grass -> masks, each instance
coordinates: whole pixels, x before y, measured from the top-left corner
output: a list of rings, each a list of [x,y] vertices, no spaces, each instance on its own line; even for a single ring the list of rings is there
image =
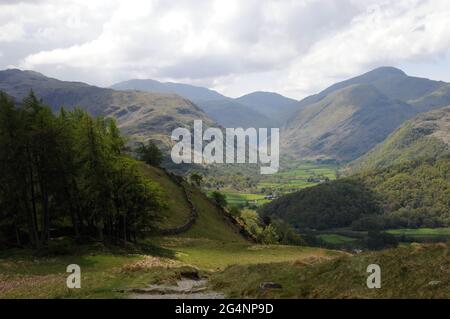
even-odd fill
[[[160,214],[161,219],[159,227],[164,228],[171,228],[182,225],[189,218],[190,210],[187,202],[184,196],[183,191],[162,169],[146,165],[141,165],[141,169],[144,174],[153,181],[159,184],[164,189],[165,194],[164,198],[169,207]]]
[[[450,287],[448,245],[443,244],[429,245],[413,244],[405,247],[377,252],[365,253],[353,256],[349,256],[322,262],[313,259],[300,262],[288,262],[252,265],[234,265],[221,272],[213,274],[211,281],[211,288],[225,292],[228,297],[259,298],[427,298],[450,298]],[[366,271],[369,264],[380,264],[382,283],[381,289],[368,289],[366,285],[368,275]],[[282,285],[282,289],[261,290],[260,283],[268,281],[276,282]]]
[[[207,239],[190,239],[178,237],[169,237],[155,240],[166,247],[150,252],[153,256],[135,253],[130,254],[104,250],[84,252],[80,255],[74,254],[67,256],[35,257],[31,251],[10,251],[0,256],[0,298],[123,298],[127,296],[117,290],[135,287],[143,287],[151,283],[173,282],[180,277],[181,272],[187,269],[196,269],[204,273],[221,271],[230,265],[238,263],[243,265],[287,261],[298,261],[314,258],[337,258],[341,253],[323,249],[302,247],[282,246],[268,246],[250,245],[243,242],[230,243]],[[70,264],[78,264],[81,268],[82,282],[82,289],[69,290],[66,286],[66,267]]]
[[[357,240],[354,238],[349,237],[341,235],[335,234],[323,234],[318,236],[324,242],[336,245],[351,243]]]
[[[0,298],[121,298],[124,296],[115,289],[121,288],[144,286],[150,282],[156,282],[168,280],[177,276],[181,268],[174,267],[178,265],[166,257],[152,257],[151,261],[153,266],[150,271],[144,266],[150,262],[150,257],[136,254],[120,254],[116,252],[109,253],[104,251],[80,255],[43,257],[34,257],[32,252],[23,251],[17,252],[8,251],[8,258],[4,255],[0,257]],[[81,289],[67,289],[66,284],[66,279],[68,275],[65,268],[70,264],[78,264],[81,269]]]
[[[413,244],[379,252],[370,252],[351,256],[341,252],[309,247],[251,245],[243,243],[228,243],[214,240],[171,237],[156,240],[164,247],[152,252],[154,256],[103,251],[96,253],[92,251],[81,255],[44,257],[37,258],[27,251],[11,251],[0,256],[0,298],[123,298],[127,296],[117,290],[134,287],[143,287],[151,283],[162,283],[173,282],[181,276],[181,272],[187,269],[195,269],[210,277],[210,288],[224,293],[229,297],[258,298],[450,298],[448,244],[427,245]],[[78,290],[68,290],[65,285],[67,264],[80,264],[82,272],[82,288]],[[382,270],[382,288],[370,290],[366,288],[367,266],[374,263],[380,265]],[[282,284],[282,289],[260,290],[260,284],[269,281]]]
[[[224,215],[202,192],[197,189],[191,188],[190,193],[195,206],[198,212],[198,217],[196,223],[186,232],[178,236],[182,238],[207,238],[207,239],[230,243],[236,242],[239,243],[245,243],[246,241],[239,232],[239,229],[228,220]]]
[[[414,236],[421,237],[426,237],[431,236],[429,237],[438,236],[450,236],[450,227],[446,227],[448,228],[428,228],[406,229],[398,229],[385,231],[388,233],[394,235],[401,236],[416,237]]]
[[[317,182],[308,182],[309,177],[318,178],[328,178],[332,180],[336,179],[336,170],[337,166],[328,164],[302,163],[296,167],[268,176],[264,176],[258,184],[258,189],[272,189],[277,192],[282,193],[287,193],[296,191],[307,187],[311,187],[317,185]]]
[[[232,187],[224,187],[221,191],[226,197],[229,206],[234,206],[245,205],[249,203],[260,206],[270,202],[270,200],[264,199],[265,194],[274,193],[279,195],[294,192],[309,187],[315,186],[319,184],[318,182],[309,182],[308,179],[312,177],[315,178],[328,178],[332,180],[336,179],[336,170],[337,166],[328,164],[303,163],[294,168],[288,169],[272,175],[267,175],[258,177],[258,181],[255,187],[239,191],[234,190]]]
[[[350,257],[346,253],[319,248],[290,246],[273,246],[251,245],[239,234],[239,230],[198,190],[186,185],[199,214],[197,221],[191,229],[184,234],[161,238],[148,238],[144,249],[113,249],[100,246],[85,248],[77,246],[77,251],[68,252],[64,255],[37,257],[34,252],[25,250],[10,250],[0,254],[0,298],[122,298],[127,296],[116,290],[134,287],[142,287],[151,283],[174,282],[186,268],[195,268],[211,277],[211,284],[214,289],[225,292],[229,297],[285,297],[290,298],[303,297],[307,298],[370,297],[448,297],[448,264],[447,246],[418,246],[414,244],[391,251],[366,254]],[[167,190],[170,206],[165,225],[179,225],[185,221],[187,204],[180,199],[181,188],[170,180],[161,169],[145,168],[146,173]],[[382,264],[383,278],[387,279],[386,290],[367,292],[364,285],[366,277],[365,266],[373,262]],[[78,290],[66,289],[66,267],[70,264],[81,265],[82,277],[82,288]],[[259,284],[263,281],[276,281],[284,285],[282,290],[260,291]],[[322,234],[323,239],[332,242],[348,242],[352,239],[342,235],[332,234]],[[440,281],[439,285],[428,287],[428,280]],[[250,194],[244,194],[244,198],[255,198]]]
[[[270,245],[251,245],[247,244],[218,242],[206,240],[196,240],[181,244],[174,242],[171,247],[175,251],[179,260],[193,266],[212,271],[222,270],[231,265],[238,263],[242,265],[247,264],[269,263],[285,261],[297,261],[310,258],[333,258],[341,255],[344,253],[318,248],[294,246]]]
[[[261,205],[266,203],[270,201],[263,198],[266,196],[262,194],[250,194],[246,193],[230,192],[226,192],[226,191],[222,193],[226,196],[226,197],[228,205],[231,206],[245,205],[249,202],[255,202],[256,200],[257,205]]]

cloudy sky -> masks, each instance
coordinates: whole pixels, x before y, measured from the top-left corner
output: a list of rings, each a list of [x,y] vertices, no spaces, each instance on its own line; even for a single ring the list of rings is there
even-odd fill
[[[335,82],[383,65],[400,67],[409,74],[441,80],[450,81],[450,6],[448,0],[187,0],[66,0],[0,0],[0,69],[13,68],[30,69],[65,80],[78,80],[101,86],[108,86],[116,82],[132,78],[147,78],[188,83],[210,87],[230,96],[237,96],[256,90],[275,91],[298,99],[322,89]]]

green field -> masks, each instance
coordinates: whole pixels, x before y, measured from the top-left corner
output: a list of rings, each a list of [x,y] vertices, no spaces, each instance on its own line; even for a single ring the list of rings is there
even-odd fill
[[[450,227],[446,228],[429,228],[407,229],[400,229],[390,230],[386,231],[387,233],[398,236],[419,237],[423,237],[444,236],[450,236]]]
[[[177,258],[184,263],[212,271],[217,270],[222,270],[228,266],[238,263],[243,265],[248,264],[254,264],[280,262],[297,261],[312,258],[333,258],[341,255],[344,253],[318,248],[294,246],[272,245],[229,244],[224,242],[219,242],[204,240],[196,240],[182,245],[176,244],[173,248],[176,252]]]
[[[335,180],[336,178],[336,172],[337,166],[328,164],[304,163],[296,167],[279,172],[276,174],[263,176],[258,184],[258,188],[261,190],[273,190],[273,192],[284,194],[296,191],[308,187],[314,186],[318,184],[318,182],[312,182],[307,180],[311,178]]]
[[[239,193],[235,192],[226,192],[226,191],[222,193],[226,196],[226,198],[229,206],[232,206],[245,205],[248,203],[256,203],[256,205],[261,205],[270,201],[266,200],[264,197],[266,195],[258,194]]]
[[[357,239],[341,235],[335,234],[323,234],[318,236],[320,239],[326,243],[337,245],[350,243],[356,241]]]
[[[254,204],[258,206],[268,203],[269,200],[264,199],[265,195],[272,194],[281,195],[297,191],[305,188],[315,186],[321,182],[307,181],[312,178],[322,180],[328,179],[332,180],[336,179],[336,165],[308,163],[304,163],[294,168],[288,169],[272,175],[262,175],[257,177],[256,187],[249,189],[237,191],[228,185],[219,191],[226,196],[229,206],[236,206],[250,204]]]

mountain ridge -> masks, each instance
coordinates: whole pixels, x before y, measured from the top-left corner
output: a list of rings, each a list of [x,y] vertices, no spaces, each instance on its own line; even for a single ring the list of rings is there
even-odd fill
[[[367,170],[386,168],[393,165],[397,165],[405,162],[422,158],[437,159],[449,153],[450,153],[450,106],[449,106],[421,114],[406,122],[391,134],[387,139],[359,158],[349,164],[346,170],[351,173]]]
[[[356,77],[337,83],[314,95],[307,97],[298,103],[299,110],[293,113],[281,130],[285,141],[282,146],[283,154],[290,158],[315,159],[323,158],[346,162],[352,161],[366,153],[382,141],[405,121],[418,114],[442,107],[450,104],[450,84],[444,82],[409,76],[401,70],[391,67],[380,67]],[[370,87],[372,92],[368,94],[362,99],[356,95],[350,97],[344,93],[356,88]],[[327,108],[332,110],[316,114],[318,110],[327,110]],[[362,114],[366,108],[367,114]],[[373,107],[367,108],[368,104]]]
[[[165,83],[150,79],[135,79],[114,84],[111,88],[130,90],[139,90],[149,92],[155,92],[174,93],[190,100],[197,105],[213,119],[224,127],[280,127],[288,117],[290,112],[297,108],[298,101],[286,97],[280,94],[273,92],[267,92],[259,91],[250,93],[234,99],[223,95],[213,90],[207,88],[180,83],[166,82]]]
[[[33,71],[8,70],[0,72],[0,89],[20,102],[32,89],[36,95],[51,107],[53,111],[57,111],[63,106],[69,110],[79,106],[95,116],[110,116],[116,118],[119,126],[123,133],[128,135],[132,141],[144,141],[153,139],[166,146],[171,143],[170,138],[172,130],[178,127],[191,127],[196,119],[202,120],[205,126],[218,126],[200,108],[190,101],[177,95],[134,91],[119,91],[107,88],[102,88],[79,82],[71,82],[58,80]]]

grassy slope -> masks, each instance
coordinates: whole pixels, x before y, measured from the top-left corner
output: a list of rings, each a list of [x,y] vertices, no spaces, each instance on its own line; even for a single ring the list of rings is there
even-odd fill
[[[443,244],[431,245],[422,245],[414,244],[406,247],[345,257],[313,265],[303,262],[286,263],[259,265],[239,265],[230,267],[222,273],[218,273],[213,276],[212,285],[215,289],[225,291],[229,297],[270,298],[450,298],[450,260],[448,254],[448,245]],[[366,270],[369,264],[377,264],[381,266],[382,289],[368,289],[366,285],[368,274]],[[278,290],[262,290],[258,287],[262,281],[274,281],[282,284],[283,288]],[[433,285],[432,281],[438,282]]]
[[[239,233],[239,229],[235,227],[211,201],[202,193],[198,189],[190,188],[190,193],[199,215],[197,221],[190,230],[179,236],[183,238],[202,238],[230,243],[236,242],[241,243],[248,243]]]
[[[172,281],[180,276],[180,272],[186,268],[184,265],[167,257],[155,257],[136,254],[129,254],[129,250],[120,252],[97,248],[93,251],[64,256],[44,257],[35,257],[32,252],[25,251],[15,252],[8,251],[8,256],[0,256],[0,299],[5,298],[122,298],[125,296],[114,289],[144,286],[150,282],[157,283],[164,281]],[[70,264],[78,264],[81,268],[81,289],[67,289],[66,284],[67,273],[65,268]],[[145,254],[161,255],[157,252],[148,252]]]
[[[239,230],[227,220],[221,211],[214,205],[197,189],[186,183],[184,184],[192,198],[198,212],[198,217],[196,222],[190,230],[175,237],[190,238],[205,238],[213,240],[232,242],[245,242],[245,239],[239,234]],[[142,165],[142,169],[148,177],[160,184],[166,193],[166,199],[168,203],[168,207],[163,213],[161,224],[161,228],[169,228],[183,225],[188,219],[190,213],[190,209],[184,195],[182,188],[178,185],[161,169],[144,165]]]
[[[229,266],[237,264],[242,265],[259,264],[300,261],[314,259],[331,259],[345,254],[340,252],[317,248],[294,246],[270,245],[256,245],[220,243],[209,241],[193,241],[180,247],[176,247],[177,255],[180,260],[191,265],[212,271],[220,271]]]
[[[165,192],[165,199],[168,203],[168,207],[161,215],[162,219],[160,225],[161,228],[169,228],[181,225],[188,220],[190,210],[187,202],[184,196],[183,191],[174,181],[167,176],[166,172],[161,169],[146,165],[142,165],[141,167],[146,176],[159,184]]]
[[[360,158],[354,161],[349,165],[348,170],[353,173],[359,171],[382,168],[421,158],[438,158],[449,152],[449,148],[450,142],[448,133],[450,128],[450,106],[445,108],[422,114],[404,124],[393,133],[382,143]]]

